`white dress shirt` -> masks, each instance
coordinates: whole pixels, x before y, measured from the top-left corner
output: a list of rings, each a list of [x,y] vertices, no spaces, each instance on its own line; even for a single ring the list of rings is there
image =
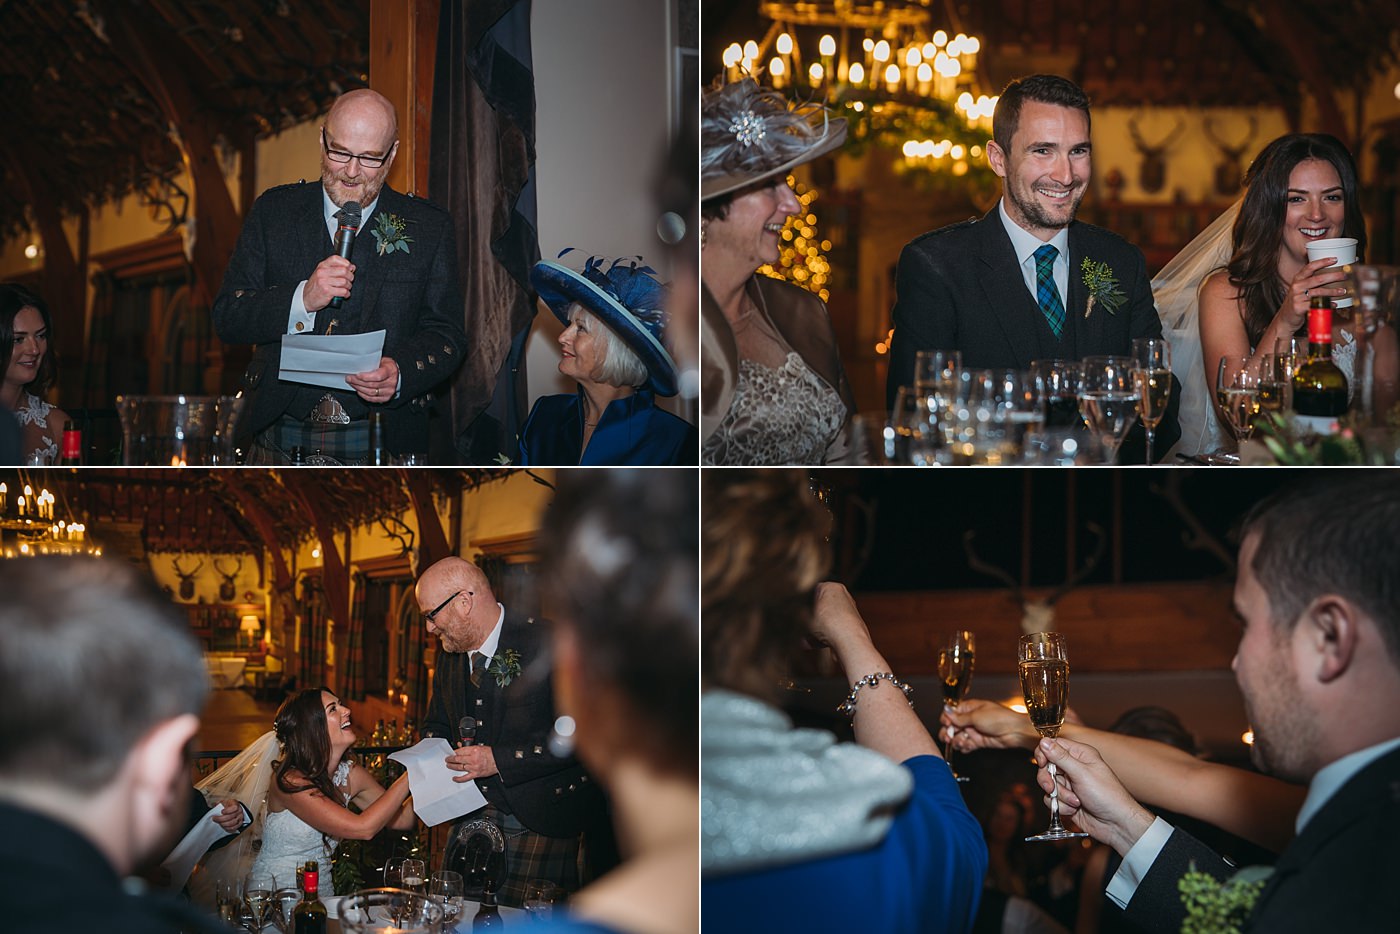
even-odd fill
[[[1005,197],[998,202],[998,213],[1010,239],[1027,288],[1033,300],[1039,305],[1035,251],[1047,243],[1057,248],[1058,254],[1053,263],[1052,274],[1064,308],[1068,310],[1069,267],[1068,246],[1068,228],[1060,228],[1050,240],[1043,241],[1015,223],[1005,209]]]

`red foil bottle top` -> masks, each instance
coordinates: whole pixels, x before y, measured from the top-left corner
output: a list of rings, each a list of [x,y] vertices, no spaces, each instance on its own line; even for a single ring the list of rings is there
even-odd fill
[[[1308,339],[1310,343],[1332,343],[1332,309],[1328,307],[1314,307],[1308,309]]]
[[[64,432],[62,455],[63,459],[76,458],[80,458],[82,449],[82,434],[80,430],[76,429],[71,429]]]
[[[318,890],[319,875],[319,871],[305,871],[303,874],[303,892],[314,892]]]

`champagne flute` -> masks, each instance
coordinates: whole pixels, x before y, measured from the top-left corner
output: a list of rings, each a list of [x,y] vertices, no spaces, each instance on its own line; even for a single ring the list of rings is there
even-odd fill
[[[1258,368],[1247,355],[1225,355],[1219,360],[1216,385],[1218,406],[1238,444],[1249,440],[1255,426],[1255,420],[1260,410],[1260,393]]]
[[[963,630],[953,634],[939,652],[938,664],[940,677],[942,681],[945,706],[956,709],[969,691],[973,673],[975,652],[975,640],[973,632]],[[957,782],[965,782],[969,780],[967,776],[958,775],[951,765],[951,748],[952,736],[951,730],[945,744],[944,757]]]
[[[1083,359],[1083,374],[1079,397],[1080,411],[1091,430],[1101,437],[1114,456],[1131,426],[1136,412],[1137,397],[1132,380],[1133,360],[1123,356],[1090,356]]]
[[[1060,633],[1043,632],[1022,636],[1019,641],[1018,661],[1020,676],[1026,707],[1033,726],[1044,737],[1054,738],[1062,727],[1068,700],[1069,669],[1064,638]],[[1088,834],[1066,830],[1061,822],[1055,765],[1052,761],[1047,766],[1052,779],[1050,828],[1044,833],[1026,838],[1027,842],[1083,838]]]
[[[271,911],[274,924],[282,934],[294,934],[294,913],[297,905],[302,901],[303,893],[297,888],[287,887],[277,890],[273,895],[273,901]]]
[[[242,888],[240,880],[230,879],[220,879],[215,881],[215,897],[218,916],[223,921],[231,925],[237,922],[242,902]]]
[[[272,905],[273,895],[276,885],[272,875],[265,872],[250,872],[245,879],[243,900],[251,915],[252,925],[249,930],[256,932],[261,931],[267,919],[267,914]]]
[[[1262,411],[1281,414],[1292,407],[1291,399],[1292,377],[1296,369],[1297,363],[1291,354],[1281,353],[1265,354],[1259,381],[1259,407]]]
[[[1132,342],[1134,365],[1132,373],[1134,387],[1137,394],[1138,413],[1146,432],[1146,465],[1152,465],[1154,432],[1167,410],[1172,381],[1170,365],[1170,344],[1163,338],[1139,338]]]

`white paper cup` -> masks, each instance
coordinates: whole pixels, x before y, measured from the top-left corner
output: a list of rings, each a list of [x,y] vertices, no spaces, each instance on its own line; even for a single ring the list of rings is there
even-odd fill
[[[1353,238],[1331,238],[1307,242],[1306,247],[1309,263],[1328,256],[1335,257],[1335,261],[1329,268],[1356,263],[1357,240]],[[1343,308],[1353,305],[1353,300],[1349,297],[1334,299],[1334,307]]]

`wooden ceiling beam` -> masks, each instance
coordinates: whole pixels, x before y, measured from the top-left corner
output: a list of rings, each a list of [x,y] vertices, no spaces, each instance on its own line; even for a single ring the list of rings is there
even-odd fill
[[[271,556],[274,574],[273,588],[276,593],[291,593],[294,588],[294,581],[273,521],[254,491],[241,478],[229,484],[229,491],[241,512],[259,533],[265,551]]]
[[[401,483],[407,492],[418,524],[421,543],[419,567],[425,569],[443,558],[450,557],[453,553],[433,502],[431,479],[424,471],[407,468],[398,468]]]
[[[1301,85],[1307,89],[1318,109],[1319,129],[1336,137],[1354,149],[1354,143],[1334,94],[1331,79],[1324,66],[1316,46],[1315,27],[1298,19],[1288,5],[1276,0],[1262,0],[1260,7],[1263,17],[1264,34],[1285,50],[1288,59],[1298,71]]]
[[[186,167],[194,183],[194,217],[196,234],[193,261],[198,285],[208,302],[212,302],[234,248],[241,222],[228,191],[214,142],[220,128],[211,123],[208,111],[194,95],[189,76],[180,72],[170,51],[180,41],[161,20],[138,24],[127,17],[107,17],[115,51],[130,61],[135,71],[179,137]]]
[[[331,618],[344,627],[349,624],[350,612],[349,546],[351,538],[347,532],[346,555],[342,556],[335,538],[335,528],[330,521],[333,510],[322,494],[317,482],[316,471],[311,471],[304,477],[296,471],[286,471],[281,474],[283,484],[299,503],[314,529],[322,551],[322,579]]]

